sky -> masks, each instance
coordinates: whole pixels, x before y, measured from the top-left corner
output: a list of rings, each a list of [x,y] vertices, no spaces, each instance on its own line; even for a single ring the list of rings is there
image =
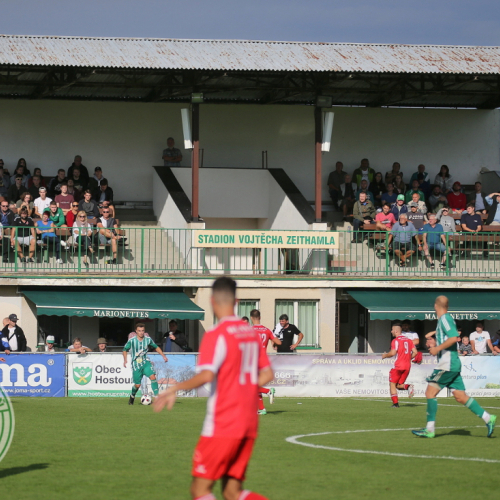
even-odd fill
[[[453,45],[500,45],[500,2],[496,0],[370,0],[245,0],[0,0],[0,34],[77,36],[211,39],[229,39],[363,43],[430,44]]]

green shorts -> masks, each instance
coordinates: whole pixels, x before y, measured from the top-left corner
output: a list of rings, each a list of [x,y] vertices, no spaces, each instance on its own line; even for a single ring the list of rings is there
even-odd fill
[[[134,368],[133,373],[133,381],[135,385],[140,385],[142,381],[143,376],[150,377],[153,375],[156,375],[154,370],[150,362],[146,361],[147,362],[144,362],[142,367],[136,370]]]
[[[460,372],[454,372],[436,369],[432,372],[431,376],[426,379],[430,384],[436,384],[442,389],[446,387],[447,388],[463,391],[465,391],[465,387]]]

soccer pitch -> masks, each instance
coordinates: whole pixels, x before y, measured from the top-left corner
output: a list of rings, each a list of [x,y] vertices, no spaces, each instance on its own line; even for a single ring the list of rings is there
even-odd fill
[[[274,500],[371,499],[492,498],[497,488],[496,472],[500,463],[500,428],[491,439],[486,438],[486,428],[482,421],[452,399],[441,399],[437,417],[436,439],[424,439],[413,436],[409,429],[424,427],[426,407],[423,400],[402,400],[400,409],[391,408],[391,400],[319,399],[278,399],[272,407],[265,398],[268,414],[260,417],[260,433],[247,476],[246,487]],[[173,411],[154,415],[152,408],[140,405],[128,406],[127,399],[12,398],[16,421],[15,436],[9,451],[0,464],[0,474],[3,498],[30,500],[37,499],[189,499],[191,456],[199,435],[207,401],[201,398],[179,399]],[[500,400],[489,398],[478,401],[491,413],[500,414]],[[287,441],[289,437],[317,433],[329,433],[315,436],[301,437],[298,441],[319,447],[304,446]],[[222,498],[218,487],[215,492],[218,499]]]

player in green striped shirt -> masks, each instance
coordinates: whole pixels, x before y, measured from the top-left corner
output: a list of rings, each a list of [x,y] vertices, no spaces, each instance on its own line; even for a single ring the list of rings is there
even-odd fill
[[[448,312],[448,298],[444,296],[437,296],[434,306],[438,319],[437,330],[426,335],[427,339],[435,334],[436,346],[429,348],[429,353],[438,357],[437,369],[427,378],[428,386],[426,391],[427,405],[427,425],[425,429],[411,431],[417,436],[429,438],[435,437],[435,422],[438,404],[436,396],[444,388],[450,388],[457,402],[463,404],[484,421],[487,427],[487,438],[492,435],[497,417],[488,413],[471,397],[467,396],[461,374],[461,364],[458,354],[457,342],[459,341],[459,336],[454,319]]]
[[[163,358],[165,362],[169,361],[163,353],[161,349],[155,344],[151,338],[145,336],[145,325],[142,323],[137,323],[135,331],[137,335],[129,340],[123,349],[124,367],[127,365],[127,354],[130,350],[132,365],[134,386],[132,388],[132,392],[129,401],[129,405],[133,405],[135,400],[135,396],[140,387],[143,376],[147,376],[151,381],[154,396],[158,396],[158,385],[155,372],[151,363],[147,357],[148,347],[154,348]]]

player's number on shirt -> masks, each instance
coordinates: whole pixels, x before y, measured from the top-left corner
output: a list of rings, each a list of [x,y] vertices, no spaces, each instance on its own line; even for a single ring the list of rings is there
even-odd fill
[[[250,374],[250,380],[252,384],[257,384],[257,370],[259,351],[259,345],[254,342],[245,342],[238,345],[242,353],[239,381],[240,385],[245,385],[247,382],[247,375]]]
[[[407,342],[404,342],[405,354],[408,354],[409,352],[409,346]]]

